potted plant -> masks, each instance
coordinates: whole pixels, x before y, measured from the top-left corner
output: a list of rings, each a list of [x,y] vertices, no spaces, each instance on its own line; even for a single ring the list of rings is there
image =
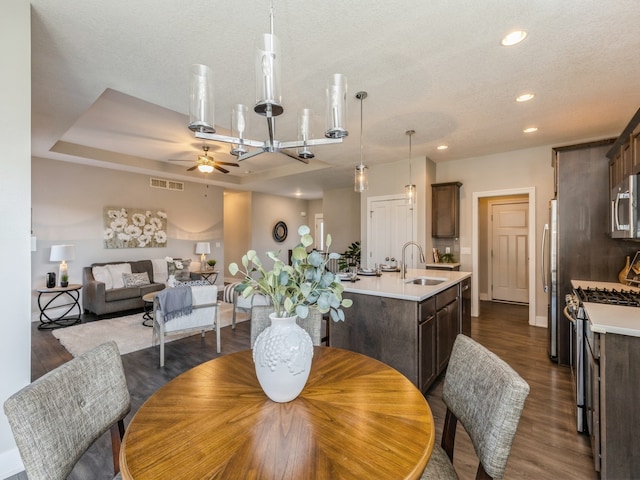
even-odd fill
[[[269,315],[271,323],[257,338],[253,347],[253,357],[257,376],[263,390],[270,399],[277,402],[287,402],[296,398],[303,389],[309,374],[313,352],[313,344],[307,332],[296,324],[296,317],[307,318],[311,309],[315,309],[321,313],[329,313],[333,321],[344,321],[344,309],[352,305],[352,300],[341,298],[344,288],[335,274],[326,269],[327,261],[340,257],[335,252],[326,255],[314,250],[309,253],[307,249],[314,243],[308,225],[299,226],[300,243],[292,250],[291,265],[287,265],[279,258],[280,252],[268,251],[267,255],[274,263],[272,269],[267,271],[255,251],[250,249],[242,258],[242,271],[235,262],[228,265],[231,275],[241,274],[244,278],[239,287],[245,299],[256,292],[268,298],[275,311]],[[326,245],[328,250],[331,243],[331,236],[327,234]]]
[[[358,266],[360,263],[361,253],[361,249],[360,242],[356,241],[351,244],[347,249],[340,257],[338,261],[339,270],[342,271],[354,266]]]
[[[207,263],[212,270],[214,269],[216,262],[216,260],[215,259],[211,259],[207,261]]]
[[[68,276],[67,274],[63,274],[61,277],[61,282],[60,286],[63,287],[67,287],[68,285]]]

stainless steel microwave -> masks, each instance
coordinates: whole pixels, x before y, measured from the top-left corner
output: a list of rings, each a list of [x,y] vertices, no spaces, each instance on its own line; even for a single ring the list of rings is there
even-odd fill
[[[631,175],[622,182],[613,188],[611,194],[611,236],[614,238],[640,238],[638,219],[638,202],[637,175]]]

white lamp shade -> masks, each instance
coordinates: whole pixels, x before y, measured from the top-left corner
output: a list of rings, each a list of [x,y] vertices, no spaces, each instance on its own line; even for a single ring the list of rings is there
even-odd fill
[[[210,252],[210,243],[208,242],[197,242],[196,244],[195,253],[198,254],[209,254]]]
[[[50,261],[66,261],[75,259],[75,245],[53,245],[51,248]]]

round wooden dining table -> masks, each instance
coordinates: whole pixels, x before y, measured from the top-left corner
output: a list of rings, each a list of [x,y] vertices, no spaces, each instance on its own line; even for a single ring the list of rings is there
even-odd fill
[[[226,355],[199,365],[168,382],[150,397],[136,413],[127,428],[120,451],[120,466],[123,479],[140,480],[161,479],[413,479],[420,477],[431,454],[435,437],[432,413],[423,395],[406,377],[384,363],[358,353],[335,348],[315,346],[310,377],[301,394],[289,403],[276,403],[267,398],[257,381],[251,350]]]

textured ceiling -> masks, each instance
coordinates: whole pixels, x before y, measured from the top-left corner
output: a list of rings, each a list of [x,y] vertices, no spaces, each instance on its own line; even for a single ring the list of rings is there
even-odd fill
[[[308,107],[317,112],[317,133],[324,131],[324,88],[331,73],[343,73],[348,77],[349,135],[341,145],[317,147],[315,160],[308,166],[282,155],[265,154],[246,161],[228,175],[185,172],[191,163],[168,162],[172,159],[195,160],[203,144],[187,130],[189,65],[202,62],[214,68],[216,87],[216,123],[222,132],[229,128],[231,106],[236,103],[255,104],[254,50],[257,37],[269,30],[268,0],[174,0],[156,1],[32,0],[32,120],[34,156],[206,182],[229,187],[320,199],[323,189],[351,186],[353,169],[360,159],[360,104],[354,93],[364,89],[364,163],[372,165],[408,159],[407,129],[414,129],[412,158],[427,156],[437,162],[546,145],[557,145],[618,135],[640,105],[640,11],[637,0],[510,0],[350,1],[274,0],[275,28],[282,50],[282,91],[285,113],[276,119],[276,139],[295,140],[298,109]],[[530,35],[521,44],[508,48],[499,45],[500,38],[515,28],[526,29]],[[258,139],[267,138],[263,117],[252,114],[249,136]],[[234,161],[225,145],[210,145],[216,160]],[[530,103],[515,103],[516,95],[531,90],[537,95]],[[534,134],[524,135],[523,128],[534,125],[540,129]],[[444,153],[435,149],[440,144],[450,145]]]

